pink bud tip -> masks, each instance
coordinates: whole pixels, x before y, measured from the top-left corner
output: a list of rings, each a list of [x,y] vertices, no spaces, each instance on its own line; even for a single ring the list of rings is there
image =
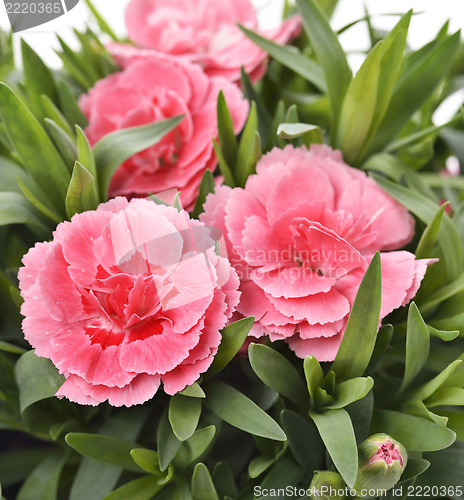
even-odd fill
[[[382,460],[388,465],[392,464],[394,460],[399,460],[401,466],[403,466],[403,459],[398,448],[392,441],[387,441],[382,443],[378,443],[378,450],[376,454],[369,460],[368,465],[378,460]]]

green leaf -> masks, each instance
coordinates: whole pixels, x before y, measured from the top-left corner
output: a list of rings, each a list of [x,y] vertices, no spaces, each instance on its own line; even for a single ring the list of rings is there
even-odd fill
[[[375,152],[381,150],[401,129],[415,112],[431,94],[447,72],[459,44],[459,32],[439,41],[431,50],[424,54],[400,76],[396,85],[387,111],[381,123],[376,136],[369,150]]]
[[[49,359],[36,356],[33,350],[31,350],[22,355],[18,360],[15,367],[15,376],[20,392],[20,408],[21,412],[34,403],[54,396],[65,380],[64,376],[59,374],[57,369]]]
[[[301,137],[305,145],[308,146],[313,143],[323,143],[323,135],[321,130],[319,126],[309,124],[301,123],[280,123],[277,129],[277,135],[284,139],[293,139]]]
[[[373,387],[375,381],[370,377],[365,378],[363,377],[352,378],[336,385],[334,395],[334,402],[324,407],[324,409],[336,409],[343,408],[365,397]]]
[[[274,59],[304,78],[322,92],[325,93],[327,87],[321,67],[314,61],[305,56],[295,47],[275,43],[240,25],[240,29],[244,32],[246,36],[263,49]]]
[[[205,398],[206,396],[204,392],[200,386],[197,382],[195,382],[178,393],[181,395],[189,397],[198,398]]]
[[[316,469],[321,466],[324,459],[325,449],[318,433],[317,429],[312,421],[304,418],[297,413],[286,409],[281,412],[281,424],[287,436],[290,449],[294,457],[306,473],[311,476]]]
[[[56,89],[53,77],[49,69],[42,60],[26,42],[21,38],[21,46],[24,80],[26,93],[31,103],[34,112],[38,118],[44,117],[44,111],[42,99],[42,95],[47,96],[53,100],[56,100]]]
[[[422,474],[426,470],[430,467],[430,461],[419,458],[408,458],[407,465],[401,477],[401,481],[409,480],[418,476]]]
[[[404,389],[413,381],[425,364],[428,358],[430,345],[429,331],[416,305],[413,301],[409,307],[407,323],[406,344],[405,370],[402,384],[400,390]]]
[[[363,398],[349,405],[345,408],[350,416],[358,445],[369,437],[369,433],[374,405],[374,395],[372,390]]]
[[[256,108],[256,103],[253,102],[249,113],[248,118],[242,133],[237,155],[235,174],[239,186],[244,187],[249,175],[255,173],[256,164],[262,154],[261,139],[258,130],[258,118]]]
[[[45,122],[46,128],[55,145],[57,149],[60,153],[65,163],[70,169],[76,160],[77,156],[77,150],[74,141],[59,125],[49,118],[45,118]]]
[[[284,356],[270,347],[260,344],[250,344],[249,349],[249,359],[252,369],[265,385],[282,395],[288,398],[298,406],[302,406],[307,401],[307,396],[304,384],[298,372],[291,362],[287,360]]]
[[[83,212],[89,210],[95,210],[98,205],[98,195],[94,176],[83,166],[76,160],[74,167],[66,198],[66,209],[68,217],[71,218],[74,214]]]
[[[429,258],[434,256],[433,250],[438,238],[440,228],[444,211],[448,203],[445,203],[439,208],[431,220],[422,234],[415,253],[417,259]]]
[[[270,493],[284,490],[289,485],[299,485],[303,477],[303,471],[293,459],[289,455],[284,455],[279,459],[267,474],[260,486],[263,493],[267,491]],[[263,494],[262,498],[273,498],[270,496],[264,496]],[[276,498],[282,498],[279,494]],[[255,499],[260,498],[256,496]]]
[[[376,174],[372,173],[371,175],[378,185],[420,219],[427,224],[433,219],[439,207],[434,201],[424,195],[390,181]],[[454,224],[447,214],[444,214],[439,232],[439,242],[444,254],[446,265],[447,277],[451,282],[462,272],[464,259],[464,253],[462,241]]]
[[[275,440],[282,441],[286,440],[285,434],[277,423],[273,419],[251,400],[240,392],[228,385],[221,382],[210,382],[206,391],[207,397],[205,400],[205,406],[217,416],[231,425],[251,434]]]
[[[224,95],[222,91],[220,91],[218,96],[217,105],[218,138],[222,155],[225,161],[230,168],[234,168],[236,164],[237,154],[237,143],[232,120]]]
[[[371,434],[380,432],[388,434],[403,444],[407,448],[408,452],[436,451],[450,446],[455,440],[455,433],[448,429],[423,418],[394,411],[388,410],[374,410],[374,416],[371,430]]]
[[[150,476],[146,476],[129,482],[125,484],[109,494],[105,496],[102,500],[149,500],[164,487],[164,484],[160,485],[154,477]]]
[[[458,366],[462,363],[462,359],[457,359],[446,367],[444,370],[431,380],[412,393],[411,397],[423,401],[428,398],[448,380],[454,372]]]
[[[347,90],[345,98],[342,105],[336,141],[337,148],[341,150],[347,163],[351,164],[355,163],[360,152],[363,148],[369,135],[374,117],[376,108],[380,71],[380,66],[382,42],[379,42],[369,53],[355,76],[352,80]],[[361,114],[359,109],[363,109]]]
[[[399,72],[402,66],[403,56],[406,45],[406,39],[412,14],[411,9],[408,13],[404,14],[397,24],[384,39],[382,43],[379,65],[379,73],[376,105],[369,133],[364,145],[358,156],[357,161],[362,159],[367,149],[388,109],[393,91],[398,78]]]
[[[336,374],[337,380],[341,381],[362,375],[369,363],[375,344],[379,320],[381,300],[381,280],[380,257],[378,251],[373,258],[367,270],[359,287],[347,324],[339,350],[332,365],[332,369]]]
[[[53,453],[37,466],[27,478],[23,484],[16,498],[18,500],[35,500],[39,498],[42,500],[56,500],[59,483],[62,470],[67,460],[68,456],[61,453]]]
[[[203,175],[200,185],[199,189],[199,193],[196,201],[194,209],[191,214],[192,217],[197,218],[203,211],[203,206],[206,200],[207,195],[214,192],[215,187],[214,176],[210,170],[206,170]]]
[[[317,390],[321,385],[323,381],[323,372],[321,367],[318,361],[314,356],[309,355],[305,357],[303,365],[304,369],[305,376],[307,384],[307,387],[313,406],[316,399]]]
[[[56,106],[52,100],[46,95],[41,96],[42,103],[45,113],[45,117],[49,118],[59,126],[70,138],[74,138],[73,130],[61,112]]]
[[[8,342],[2,341],[0,341],[0,351],[7,352],[9,352],[15,354],[21,355],[28,351],[24,350],[26,349],[17,346]]]
[[[100,500],[114,489],[123,468],[89,458],[83,457],[74,478],[69,497],[69,500]],[[145,422],[148,415],[144,407],[134,407],[129,409],[119,409],[104,420],[103,424],[99,428],[99,433],[111,436],[118,437],[123,435],[128,440],[135,440]]]
[[[47,206],[49,201],[51,206],[60,213],[64,211],[64,197],[70,176],[69,170],[45,131],[35,117],[11,89],[4,84],[0,84],[0,113],[9,138],[25,166],[43,192],[47,193]],[[40,143],[40,148],[35,147]]]
[[[201,412],[201,400],[196,398],[192,398],[176,394],[170,399],[168,416],[173,431],[175,435],[180,441],[184,441],[193,435],[197,427]]]
[[[96,182],[97,172],[93,152],[89,142],[82,128],[77,125],[76,126],[77,144],[78,160],[80,164],[86,168],[94,177]]]
[[[59,100],[60,106],[60,110],[72,128],[76,125],[82,128],[86,127],[88,123],[86,118],[79,106],[76,99],[71,90],[68,84],[63,80],[59,81],[58,90]]]
[[[440,330],[433,327],[429,325],[427,325],[428,330],[431,337],[441,338],[440,339],[446,342],[449,342],[453,340],[458,337],[460,333],[459,330],[455,330],[451,331],[447,330]]]
[[[439,389],[431,396],[424,401],[424,404],[429,408],[440,406],[464,406],[464,389],[455,387],[446,387]]]
[[[24,196],[37,210],[57,224],[63,221],[63,217],[57,213],[54,209],[47,206],[34,195],[29,187],[24,183],[22,179],[18,177],[17,179],[18,185],[21,191]],[[43,193],[36,185],[33,181],[28,181],[29,186],[33,186],[32,189],[35,193],[39,194],[40,197],[43,197]]]
[[[97,22],[99,27],[103,33],[105,33],[110,36],[111,39],[116,42],[119,42],[120,40],[105,20],[103,16],[98,11],[90,0],[85,0],[85,2]]]
[[[191,491],[193,500],[219,500],[219,497],[217,493],[210,475],[208,468],[202,463],[198,463],[195,467],[193,472],[191,484]]]
[[[177,116],[147,125],[122,129],[106,135],[95,144],[93,151],[97,168],[101,199],[107,199],[109,183],[114,173],[121,164],[131,156],[152,146],[161,140],[165,135],[176,127],[182,120],[183,116]]]
[[[221,330],[222,339],[212,364],[206,374],[205,379],[208,379],[215,375],[225,368],[234,357],[242,346],[254,322],[254,317],[248,317],[237,321],[228,325]]]
[[[166,470],[176,455],[182,443],[176,437],[168,420],[167,411],[162,416],[158,425],[157,432],[157,437],[158,453],[160,470],[162,471]]]
[[[159,476],[164,476],[160,471],[158,467],[158,455],[155,451],[142,448],[135,448],[130,451],[131,457],[138,466],[147,473]]]
[[[234,498],[238,496],[239,494],[237,486],[235,483],[234,475],[227,463],[223,462],[218,462],[215,466],[213,470],[212,477],[216,490],[220,498],[227,496]]]
[[[216,433],[216,428],[213,424],[208,427],[198,430],[187,440],[182,443],[178,453],[174,460],[174,466],[183,468],[195,462],[207,449],[210,445]]]
[[[325,411],[321,413],[310,412],[310,416],[314,421],[330,456],[340,474],[349,487],[352,487],[355,481],[357,473],[358,460],[357,445],[352,423],[349,414],[343,409]]]
[[[0,226],[12,224],[25,224],[46,229],[46,227],[37,215],[32,205],[22,194],[14,192],[4,192],[0,192]]]
[[[222,150],[215,139],[213,137],[213,146],[218,163],[219,169],[221,174],[224,178],[224,184],[231,187],[236,187],[235,179],[230,167],[224,158]]]
[[[64,437],[67,444],[83,456],[112,465],[136,472],[141,472],[140,467],[134,463],[130,454],[131,450],[138,447],[132,442],[120,439],[115,437],[98,434],[80,433],[69,433]]]
[[[251,460],[248,467],[248,473],[251,478],[255,478],[262,474],[266,470],[275,462],[276,458],[271,456],[265,455],[260,455]]]
[[[303,25],[323,71],[327,87],[327,93],[330,100],[332,112],[332,136],[334,139],[337,135],[337,126],[344,98],[352,77],[351,71],[348,65],[346,57],[336,35],[332,30],[328,21],[324,14],[313,0],[296,0],[296,4],[303,21]]]

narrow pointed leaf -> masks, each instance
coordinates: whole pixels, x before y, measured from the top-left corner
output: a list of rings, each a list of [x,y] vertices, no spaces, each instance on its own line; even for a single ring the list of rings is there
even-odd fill
[[[229,167],[234,168],[236,164],[237,154],[237,143],[232,120],[224,95],[222,91],[218,94],[217,107],[218,137],[221,151],[225,161]]]
[[[237,321],[228,325],[221,330],[222,340],[211,366],[207,372],[205,378],[208,379],[222,370],[235,356],[243,344],[254,322],[254,317],[248,317]]]
[[[446,203],[441,206],[433,217],[430,221],[422,235],[418,244],[415,254],[417,259],[428,258],[432,257],[435,244],[436,244],[445,208],[448,204]]]
[[[104,497],[102,500],[151,500],[154,496],[157,493],[165,486],[158,484],[157,479],[151,476],[146,476],[129,482],[120,487]]]
[[[249,359],[251,366],[258,377],[262,380],[264,384],[280,394],[287,397],[297,405],[300,406],[307,400],[307,395],[304,384],[298,372],[291,362],[287,360],[284,356],[270,347],[260,344],[250,344],[249,351]]]
[[[323,372],[321,367],[318,361],[315,357],[309,355],[305,357],[303,365],[307,386],[308,392],[313,404],[314,404],[316,398],[317,390],[321,385],[323,381]]]
[[[231,425],[251,434],[279,441],[285,441],[286,437],[279,425],[265,412],[251,400],[240,392],[228,385],[221,382],[210,382],[206,391],[207,397],[204,402],[205,406],[217,416]]]
[[[369,135],[374,117],[376,108],[380,71],[380,65],[382,42],[379,42],[369,53],[355,76],[352,80],[348,88],[342,105],[338,129],[337,146],[343,153],[347,163],[352,164],[354,163],[358,155],[363,148]],[[359,109],[363,109],[361,114]]]
[[[393,138],[419,107],[431,94],[447,72],[459,44],[459,32],[439,41],[435,47],[413,64],[400,76],[393,93],[389,107],[380,125],[377,136],[370,150],[375,152],[380,150],[383,146]]]
[[[98,195],[94,177],[89,171],[78,162],[76,161],[66,197],[66,208],[68,217],[71,218],[74,214],[89,210],[95,210],[98,205]]]
[[[327,93],[331,102],[332,116],[332,133],[336,138],[336,125],[338,121],[343,101],[352,77],[351,71],[348,65],[346,57],[336,35],[332,30],[327,19],[323,13],[313,0],[296,0],[297,8],[302,18],[304,28],[310,40],[315,52],[319,63],[323,71],[327,87]]]
[[[315,423],[328,452],[338,471],[349,487],[352,487],[356,478],[358,466],[358,457],[356,440],[351,420],[348,413],[343,409],[325,411],[321,413],[310,412],[311,417]]]
[[[301,137],[304,144],[308,146],[313,143],[323,143],[323,136],[322,131],[319,126],[309,124],[299,123],[281,123],[277,129],[277,135],[284,139],[293,139]]]
[[[304,78],[322,92],[326,92],[326,84],[321,67],[314,61],[303,55],[297,48],[275,43],[242,26],[239,26],[246,36],[263,49],[273,58],[293,71]]]
[[[59,374],[57,368],[46,358],[39,357],[35,355],[34,351],[28,351],[20,357],[15,366],[15,376],[20,392],[20,409],[22,412],[31,405],[37,402],[54,396],[65,380],[64,376]]]
[[[412,393],[411,398],[416,398],[423,401],[433,395],[453,374],[458,366],[462,363],[462,359],[457,359],[446,367],[444,370],[431,380]]]
[[[314,422],[307,417],[305,418],[299,414],[290,410],[284,409],[281,414],[281,424],[288,438],[289,446],[293,455],[302,468],[308,475],[312,475],[315,469],[321,466],[324,459],[323,457],[325,452],[324,446],[321,440]]]
[[[357,377],[340,383],[336,386],[334,394],[334,402],[328,405],[323,409],[336,409],[343,408],[365,397],[373,387],[375,381],[370,377]]]
[[[374,416],[371,430],[371,434],[379,432],[386,433],[402,443],[407,449],[410,452],[434,451],[446,448],[454,442],[456,437],[454,432],[448,429],[423,418],[395,411],[387,410],[374,410]]]
[[[0,84],[0,113],[9,138],[24,164],[39,186],[48,194],[48,198],[54,209],[65,210],[63,201],[65,192],[70,176],[69,171],[48,135],[34,116],[12,90],[4,84]],[[35,147],[40,143],[40,148]]]
[[[369,266],[359,287],[347,324],[339,350],[332,365],[332,369],[336,374],[338,382],[362,375],[369,364],[375,344],[378,328],[381,300],[381,279],[380,256],[377,252]]]
[[[71,127],[77,125],[82,128],[84,128],[88,125],[87,119],[81,110],[70,88],[66,82],[61,81],[58,86],[58,90],[60,109],[66,119]]]
[[[219,497],[214,486],[211,476],[207,467],[202,463],[198,463],[195,467],[193,472],[191,484],[192,500],[219,500]]]
[[[157,432],[157,441],[159,462],[160,470],[162,471],[166,470],[174,458],[182,443],[177,438],[173,432],[166,413],[164,413],[159,422]]]
[[[205,203],[207,195],[214,192],[215,186],[214,176],[210,170],[206,170],[204,174],[199,188],[199,192],[192,215],[192,217],[197,218],[203,211],[203,204]]]
[[[427,224],[433,219],[439,207],[435,202],[425,196],[410,189],[390,181],[376,174],[372,173],[371,175],[378,185],[420,219]],[[448,215],[444,214],[440,228],[438,240],[443,250],[445,257],[447,276],[450,280],[454,280],[462,272],[464,260],[464,255],[463,244],[455,225]]]
[[[429,331],[415,303],[413,301],[409,308],[407,324],[406,343],[406,347],[405,370],[401,389],[403,389],[411,383],[425,364],[429,355],[430,341]]]
[[[44,109],[42,99],[42,95],[48,96],[52,101],[56,100],[56,89],[53,77],[49,69],[42,60],[26,42],[21,38],[21,47],[25,89],[33,107],[32,108],[37,117],[42,118],[44,115]]]
[[[131,450],[138,447],[135,443],[114,437],[99,434],[81,433],[68,433],[65,438],[67,444],[83,456],[112,465],[136,472],[141,472],[140,467],[134,463],[130,454]]]
[[[126,160],[133,155],[159,142],[166,134],[177,126],[183,118],[181,115],[147,125],[123,129],[108,134],[101,139],[95,145],[93,149],[95,160],[97,167],[101,199],[106,199],[108,192],[109,183],[116,169]]]
[[[60,153],[66,165],[70,171],[75,162],[77,158],[77,150],[73,139],[57,124],[52,120],[48,118],[45,118],[45,126],[57,149]]]
[[[37,215],[32,205],[22,194],[14,192],[4,192],[0,192],[0,226],[12,224],[25,224],[46,229],[46,227]]]
[[[175,396],[171,397],[169,405],[169,413],[168,413],[170,424],[175,435],[180,441],[184,441],[193,435],[198,424],[201,412],[201,400],[197,398],[191,398],[177,394]]]
[[[70,138],[74,137],[73,131],[71,127],[61,112],[56,106],[52,100],[46,95],[41,96],[45,117],[49,118],[59,126]]]

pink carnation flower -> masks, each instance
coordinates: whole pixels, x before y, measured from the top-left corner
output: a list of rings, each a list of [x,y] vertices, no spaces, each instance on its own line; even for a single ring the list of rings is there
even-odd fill
[[[256,316],[256,321],[250,333],[257,338],[267,334],[273,340],[284,340],[300,358],[311,354],[321,361],[329,361],[335,358],[358,287],[371,259],[377,250],[393,250],[406,244],[413,236],[414,220],[407,210],[384,192],[366,174],[343,163],[341,153],[326,146],[314,145],[310,150],[288,146],[283,150],[275,148],[258,162],[256,175],[250,176],[244,188],[216,187],[216,194],[208,196],[201,219],[204,223],[221,228],[227,240],[229,256],[241,279],[241,300],[236,311],[245,316]],[[406,251],[381,252],[382,282],[381,318],[408,302],[416,293],[430,260],[416,260],[414,255]]]
[[[126,13],[126,22],[129,38],[140,47],[187,58],[203,67],[206,73],[212,76],[222,76],[234,82],[240,81],[240,70],[242,65],[254,83],[264,75],[268,58],[266,53],[244,35],[238,27],[237,22],[256,32],[258,26],[254,8],[250,0],[223,0],[219,2],[215,0],[133,0],[129,3]],[[294,17],[287,20],[276,29],[260,32],[263,36],[283,45],[298,35],[301,28],[300,17]],[[117,55],[124,55],[118,49],[116,44],[110,44],[109,48],[119,62],[125,63]]]
[[[211,364],[221,339],[220,330],[231,316],[238,301],[238,277],[226,259],[216,255],[214,243],[203,223],[189,219],[188,213],[144,199],[127,200],[120,197],[99,206],[96,210],[79,214],[58,226],[51,242],[37,243],[23,258],[24,265],[19,272],[20,289],[24,300],[22,308],[24,334],[38,356],[49,358],[67,379],[55,395],[82,404],[96,405],[107,400],[114,406],[141,404],[153,397],[162,381],[166,393],[173,395],[194,382]]]
[[[147,124],[178,115],[186,115],[181,123],[157,144],[130,158],[117,170],[110,183],[109,196],[142,196],[175,188],[181,190],[182,205],[187,209],[192,208],[205,170],[214,170],[216,163],[212,140],[217,137],[216,107],[218,94],[222,89],[231,112],[235,133],[240,131],[247,117],[249,106],[236,86],[221,78],[210,78],[196,65],[167,56],[153,54],[148,57],[134,57],[129,67],[100,81],[85,95],[81,97],[80,104],[89,121],[86,133],[91,143],[95,143],[105,135],[119,129]]]

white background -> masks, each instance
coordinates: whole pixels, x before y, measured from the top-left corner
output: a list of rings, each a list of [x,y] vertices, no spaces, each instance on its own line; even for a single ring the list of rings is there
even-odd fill
[[[432,39],[448,18],[450,22],[450,31],[453,32],[464,27],[464,0],[340,0],[331,24],[336,30],[364,16],[364,4],[371,14],[403,13],[411,8],[422,14],[413,16],[408,42],[412,48],[418,48]],[[76,41],[72,32],[73,28],[82,29],[88,22],[95,24],[83,0],[79,4],[67,14],[44,25],[13,35],[17,46],[21,36],[53,67],[60,67],[60,61],[54,50],[58,45],[55,34],[61,35],[69,45],[76,46]],[[343,34],[340,39],[343,46],[350,55],[350,64],[356,69],[363,60],[359,52],[367,47],[368,37],[366,23],[361,23]],[[124,19],[124,12],[129,0],[93,0],[94,4],[118,35],[125,36]],[[252,0],[257,9],[260,26],[264,28],[276,26],[281,18],[284,0]],[[398,16],[379,16],[374,19],[375,28],[388,30],[398,21]],[[10,28],[4,5],[0,2],[0,27]],[[450,109],[443,117],[436,120],[439,124],[454,110]],[[454,103],[463,102],[464,90]],[[450,106],[456,108],[456,104]]]

